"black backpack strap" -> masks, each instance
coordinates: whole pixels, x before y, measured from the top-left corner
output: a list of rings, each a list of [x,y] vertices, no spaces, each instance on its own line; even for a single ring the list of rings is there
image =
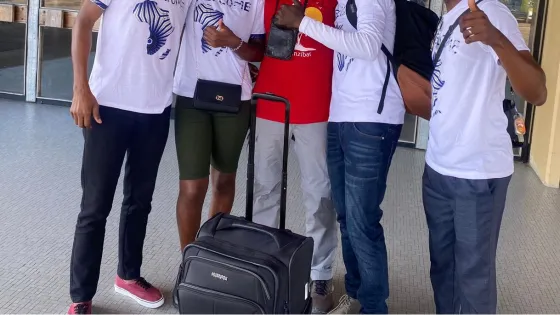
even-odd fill
[[[393,74],[396,80],[396,74],[397,62],[391,52],[388,50],[384,44],[382,44],[381,49],[381,50],[386,56],[388,60],[392,64],[393,68]]]
[[[396,69],[395,61],[392,55],[383,43],[381,47],[382,52],[386,55],[387,59],[387,70],[380,100],[378,107],[377,113],[380,114],[383,110],[384,105],[384,101],[386,94],[390,77],[391,69],[391,64],[393,64],[393,69]],[[354,0],[348,0],[346,6],[346,16],[350,24],[357,30],[357,8]],[[396,79],[396,70],[393,72]]]
[[[357,8],[355,2],[355,0],[348,0],[346,6],[346,15],[349,22],[356,30],[357,28]]]
[[[386,65],[387,69],[380,99],[377,112],[378,114],[382,113],[384,106],[384,102],[386,95],[387,90],[390,79],[390,74],[392,72],[398,85],[396,73],[396,62],[393,56],[383,43],[380,50],[385,54],[386,58]],[[390,70],[393,68],[393,71]]]

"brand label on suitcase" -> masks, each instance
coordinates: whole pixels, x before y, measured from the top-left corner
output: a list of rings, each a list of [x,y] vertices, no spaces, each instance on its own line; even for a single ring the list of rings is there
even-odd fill
[[[220,280],[227,281],[228,279],[229,278],[225,276],[212,271],[211,276]]]

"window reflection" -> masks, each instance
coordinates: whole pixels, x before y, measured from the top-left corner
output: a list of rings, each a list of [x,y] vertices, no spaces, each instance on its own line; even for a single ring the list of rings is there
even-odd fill
[[[71,56],[71,30],[58,28],[42,27],[41,32],[42,56],[41,54],[39,96],[43,98],[70,101],[72,98],[73,74]],[[97,37],[97,33],[93,33],[92,42],[92,51],[90,55],[88,66],[88,71],[90,71],[93,63],[94,53]]]
[[[0,93],[3,92],[18,94],[23,94],[25,86],[25,50],[26,44],[25,40],[26,32],[26,24],[20,23],[12,23],[0,22]]]
[[[499,0],[503,3],[508,7],[517,20],[521,31],[525,40],[529,45],[530,39],[531,27],[533,20],[534,13],[536,9],[538,2],[537,0]]]

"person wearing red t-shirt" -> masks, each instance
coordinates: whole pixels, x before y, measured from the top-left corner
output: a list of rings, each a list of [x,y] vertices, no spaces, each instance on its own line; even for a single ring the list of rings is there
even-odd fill
[[[301,185],[306,213],[306,234],[314,239],[314,251],[311,269],[313,309],[313,313],[327,313],[333,306],[333,272],[332,268],[337,242],[336,213],[333,206],[326,162],[326,137],[331,95],[333,64],[333,51],[303,34],[299,34],[293,57],[287,61],[265,57],[261,64],[254,92],[261,93],[269,92],[287,98],[291,102],[290,133],[301,171]],[[261,224],[277,227],[279,223],[279,206],[281,191],[281,165],[284,129],[284,108],[282,104],[259,100],[257,111],[255,163],[255,181],[254,221]],[[309,17],[331,26],[334,24],[336,0],[307,0],[305,14]],[[265,27],[268,36],[272,19],[281,5],[286,4],[291,5],[293,0],[265,0]]]

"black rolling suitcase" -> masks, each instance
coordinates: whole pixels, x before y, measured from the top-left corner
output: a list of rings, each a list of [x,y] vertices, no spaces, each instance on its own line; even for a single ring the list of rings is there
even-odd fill
[[[290,105],[288,100],[271,94],[254,94],[252,99],[247,180],[246,218],[220,214],[215,216],[202,225],[195,241],[184,249],[182,262],[177,279],[175,294],[175,301],[181,314],[294,314],[311,313],[310,284],[310,273],[313,248],[313,240],[285,229],[287,176],[288,136]],[[256,115],[256,102],[259,98],[284,103],[286,111],[282,177],[282,190],[280,212],[280,229],[271,228],[251,222],[253,211],[254,163]]]

